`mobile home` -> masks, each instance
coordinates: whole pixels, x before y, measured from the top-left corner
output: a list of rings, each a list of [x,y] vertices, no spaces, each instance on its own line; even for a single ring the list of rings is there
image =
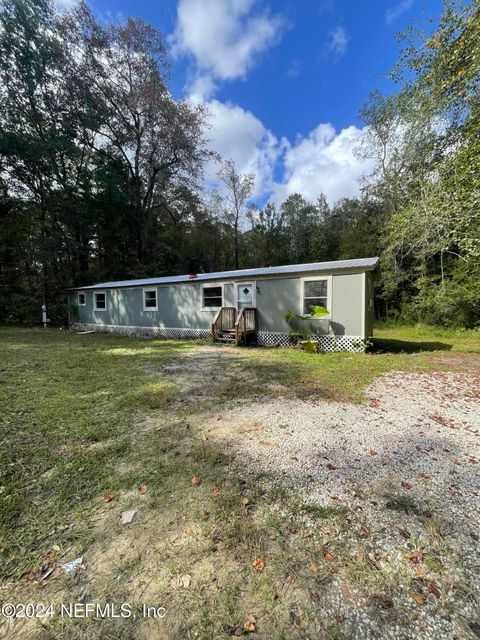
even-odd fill
[[[68,290],[70,327],[74,329],[124,333],[128,335],[159,336],[174,338],[210,338],[220,341],[235,341],[239,344],[253,343],[262,346],[287,346],[297,343],[300,333],[316,339],[321,350],[362,350],[373,329],[373,275],[378,263],[378,257],[370,258],[204,273],[108,282]],[[315,312],[316,308],[322,311],[318,316]]]

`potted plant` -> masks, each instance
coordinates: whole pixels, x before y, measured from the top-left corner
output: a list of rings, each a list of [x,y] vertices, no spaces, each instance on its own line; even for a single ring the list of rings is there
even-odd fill
[[[285,319],[287,323],[291,328],[290,335],[297,337],[299,340],[298,344],[302,350],[314,353],[318,352],[318,341],[311,337],[311,332],[310,327],[306,324],[313,318],[320,318],[329,314],[328,310],[324,307],[319,305],[311,305],[311,314],[307,315],[298,314],[289,310],[286,315]]]

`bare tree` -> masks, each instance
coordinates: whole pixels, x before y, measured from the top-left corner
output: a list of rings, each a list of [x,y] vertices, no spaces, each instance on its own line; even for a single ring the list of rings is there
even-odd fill
[[[246,204],[253,193],[255,182],[255,177],[253,173],[239,174],[236,169],[234,161],[230,159],[223,162],[222,166],[217,175],[226,188],[226,195],[224,200],[223,215],[226,222],[232,227],[234,234],[234,255],[235,269],[239,269],[239,234],[242,222],[246,221],[247,215],[247,209]]]

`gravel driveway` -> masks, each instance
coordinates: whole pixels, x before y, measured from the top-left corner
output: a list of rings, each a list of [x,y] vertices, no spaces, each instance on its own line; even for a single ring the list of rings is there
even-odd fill
[[[305,503],[326,508],[340,507],[347,510],[349,526],[335,530],[320,530],[318,535],[359,563],[358,553],[366,554],[374,575],[342,589],[346,574],[341,571],[319,604],[329,613],[344,609],[351,638],[480,638],[480,624],[477,601],[480,571],[479,533],[480,493],[480,385],[477,373],[444,373],[414,374],[391,372],[376,381],[367,391],[368,402],[364,405],[279,399],[259,401],[232,409],[215,417],[206,427],[211,435],[222,440],[232,457],[235,473],[257,475],[261,481],[279,484]],[[396,591],[393,600],[384,594],[389,585],[378,578],[390,573],[394,576],[405,575],[406,591]],[[373,598],[379,601],[378,618],[365,612]]]

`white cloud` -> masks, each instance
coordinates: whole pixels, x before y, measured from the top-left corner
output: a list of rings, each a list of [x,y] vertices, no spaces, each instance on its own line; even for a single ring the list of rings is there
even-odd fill
[[[323,192],[330,204],[343,197],[354,197],[360,194],[359,178],[373,170],[373,162],[360,159],[354,154],[360,137],[366,131],[352,125],[337,132],[330,123],[319,124],[309,135],[291,143],[284,138],[279,140],[261,121],[250,112],[230,103],[223,103],[217,100],[212,100],[206,104],[210,112],[209,147],[225,159],[233,159],[240,173],[253,172],[256,178],[255,197],[269,198],[278,205],[291,194],[297,192],[310,200],[314,200]],[[211,160],[206,169],[206,183],[210,187],[218,185],[217,173],[219,164]]]
[[[286,151],[283,160],[284,174],[283,181],[274,185],[272,199],[278,204],[291,194],[296,192],[300,193],[310,200],[315,200],[321,192],[325,194],[330,204],[343,197],[352,197],[359,194],[359,178],[371,169],[371,163],[357,158],[354,152],[363,131],[353,125],[346,128],[337,133],[332,125],[328,123],[324,123],[317,126],[307,137],[302,139],[294,145],[290,145]]]
[[[402,0],[397,4],[388,9],[385,14],[385,22],[389,25],[393,24],[403,13],[407,12],[411,8],[413,4],[413,0]]]
[[[209,82],[212,87],[214,79],[227,80],[244,77],[255,61],[259,53],[270,47],[278,41],[284,22],[280,16],[272,15],[266,11],[254,13],[256,0],[179,0],[177,11],[177,24],[174,32],[170,39],[174,54],[179,55],[185,54],[193,56],[196,64],[196,76],[202,76],[204,85],[209,76]]]
[[[340,57],[344,55],[346,51],[349,40],[346,30],[342,27],[338,27],[330,32],[329,50],[334,53],[335,56]]]
[[[272,187],[274,167],[285,145],[285,141],[279,141],[251,112],[229,103],[223,103],[217,100],[212,100],[206,104],[211,114],[210,122],[211,126],[207,136],[210,140],[209,147],[221,155],[225,159],[233,159],[237,169],[240,173],[254,173],[256,178],[255,195],[259,196],[271,191]],[[217,183],[218,163],[211,161],[207,167],[206,177],[208,184]]]

